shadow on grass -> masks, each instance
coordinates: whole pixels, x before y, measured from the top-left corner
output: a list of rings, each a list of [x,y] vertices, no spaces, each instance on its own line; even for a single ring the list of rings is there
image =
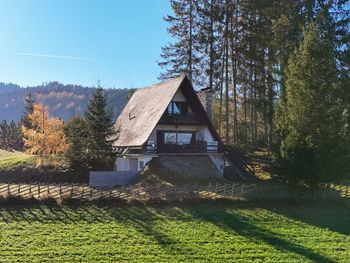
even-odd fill
[[[232,231],[240,235],[250,239],[270,245],[283,252],[289,252],[300,255],[306,259],[310,260],[314,262],[324,262],[331,263],[335,261],[319,254],[305,247],[290,241],[284,239],[278,236],[277,234],[270,231],[249,223],[242,217],[227,212],[226,209],[219,210],[214,214],[210,211],[203,209],[188,209],[187,211],[192,214],[195,218],[209,222],[227,231]]]
[[[167,234],[166,230],[161,227],[159,223],[162,219],[170,220],[177,220],[177,213],[171,212],[167,209],[158,208],[139,205],[137,206],[127,206],[117,207],[108,205],[94,204],[76,204],[72,205],[46,204],[36,203],[32,205],[24,205],[4,207],[0,208],[0,222],[9,223],[20,223],[24,222],[30,224],[38,223],[43,224],[59,223],[60,224],[77,224],[82,221],[90,223],[119,222],[126,224],[138,232],[151,242],[153,241],[169,254],[179,255],[185,255],[193,252],[188,246],[173,236]]]
[[[54,222],[64,224],[75,224],[81,221],[90,223],[119,222],[127,224],[151,241],[155,242],[169,254],[185,254],[193,252],[185,243],[168,233],[159,223],[163,220],[177,221],[182,222],[188,220],[198,219],[215,225],[229,232],[235,232],[256,242],[261,242],[272,246],[281,251],[297,254],[309,260],[317,262],[335,262],[330,259],[292,241],[283,238],[274,232],[251,223],[242,216],[227,211],[237,209],[243,209],[252,211],[258,208],[264,209],[274,214],[321,228],[327,229],[346,235],[350,235],[350,210],[343,204],[334,203],[312,204],[289,203],[265,202],[258,203],[209,201],[200,203],[190,203],[147,205],[138,204],[133,206],[125,204],[118,206],[110,202],[100,203],[86,202],[61,205],[53,203],[0,207],[0,219],[3,223],[24,222],[31,224],[37,222],[45,224]]]
[[[169,254],[179,254],[184,255],[189,254],[193,254],[193,250],[184,243],[178,239],[166,233],[166,230],[161,228],[159,222],[165,219],[178,220],[177,216],[166,212],[164,213],[158,210],[155,211],[151,208],[146,207],[137,210],[135,209],[127,209],[126,214],[123,216],[128,218],[128,220],[134,229],[143,235],[144,237],[149,238],[154,241],[164,250]],[[115,220],[121,220],[117,215]]]
[[[273,208],[273,212],[289,218],[293,220],[301,221],[301,222],[321,228],[326,229],[346,235],[350,235],[350,201],[324,201],[321,203],[317,203],[315,202],[302,205],[284,207],[280,205]]]

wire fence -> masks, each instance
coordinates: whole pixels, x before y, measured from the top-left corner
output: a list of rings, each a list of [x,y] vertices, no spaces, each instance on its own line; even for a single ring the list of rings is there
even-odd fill
[[[174,186],[172,185],[131,185],[119,187],[90,187],[89,185],[75,184],[46,184],[42,183],[20,184],[5,183],[0,185],[0,197],[4,198],[9,197],[13,197],[41,199],[50,198],[61,200],[66,199],[92,200],[114,198],[126,200],[148,201],[153,199],[172,200],[205,199],[221,199],[266,200],[297,199],[313,199],[317,198],[330,199],[342,198],[340,199],[350,200],[350,186],[333,185],[313,191],[306,188],[286,186],[286,185],[271,183],[263,183],[245,184],[241,183],[221,184],[195,185]]]

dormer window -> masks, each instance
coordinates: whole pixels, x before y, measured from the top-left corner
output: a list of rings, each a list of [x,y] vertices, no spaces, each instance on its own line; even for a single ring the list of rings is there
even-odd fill
[[[168,114],[172,115],[181,114],[189,114],[189,107],[187,103],[188,102],[180,102],[172,101],[168,106],[167,110]]]

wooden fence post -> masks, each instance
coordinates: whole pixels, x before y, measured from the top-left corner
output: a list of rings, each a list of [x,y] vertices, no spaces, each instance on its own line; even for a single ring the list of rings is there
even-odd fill
[[[81,195],[81,200],[83,198],[84,190],[84,186],[83,184]]]
[[[113,187],[111,187],[109,193],[109,198],[111,198],[113,190]]]
[[[10,185],[11,184],[7,183],[7,194],[9,197],[10,193]]]
[[[21,184],[18,184],[18,187],[17,194],[20,195],[20,188]]]
[[[75,185],[71,184],[71,187],[70,198],[74,197],[73,196],[73,186]]]
[[[231,198],[233,198],[235,186],[235,183],[233,183],[231,193]]]

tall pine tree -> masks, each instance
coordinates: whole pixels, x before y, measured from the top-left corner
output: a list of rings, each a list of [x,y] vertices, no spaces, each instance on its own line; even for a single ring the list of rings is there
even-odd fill
[[[168,33],[175,39],[175,43],[170,43],[162,48],[162,52],[161,54],[162,60],[159,64],[163,71],[159,78],[163,80],[171,78],[185,73],[195,84],[199,84],[199,77],[200,73],[199,64],[199,59],[196,52],[198,48],[197,43],[197,30],[194,0],[170,0],[171,6],[175,16],[168,15],[163,19],[169,23]]]
[[[112,110],[107,108],[107,95],[105,91],[101,88],[99,84],[95,92],[91,98],[85,115],[85,119],[87,127],[88,134],[87,139],[87,153],[91,168],[100,169],[107,168],[112,157],[114,152],[113,147],[113,138],[115,138],[115,133]]]

